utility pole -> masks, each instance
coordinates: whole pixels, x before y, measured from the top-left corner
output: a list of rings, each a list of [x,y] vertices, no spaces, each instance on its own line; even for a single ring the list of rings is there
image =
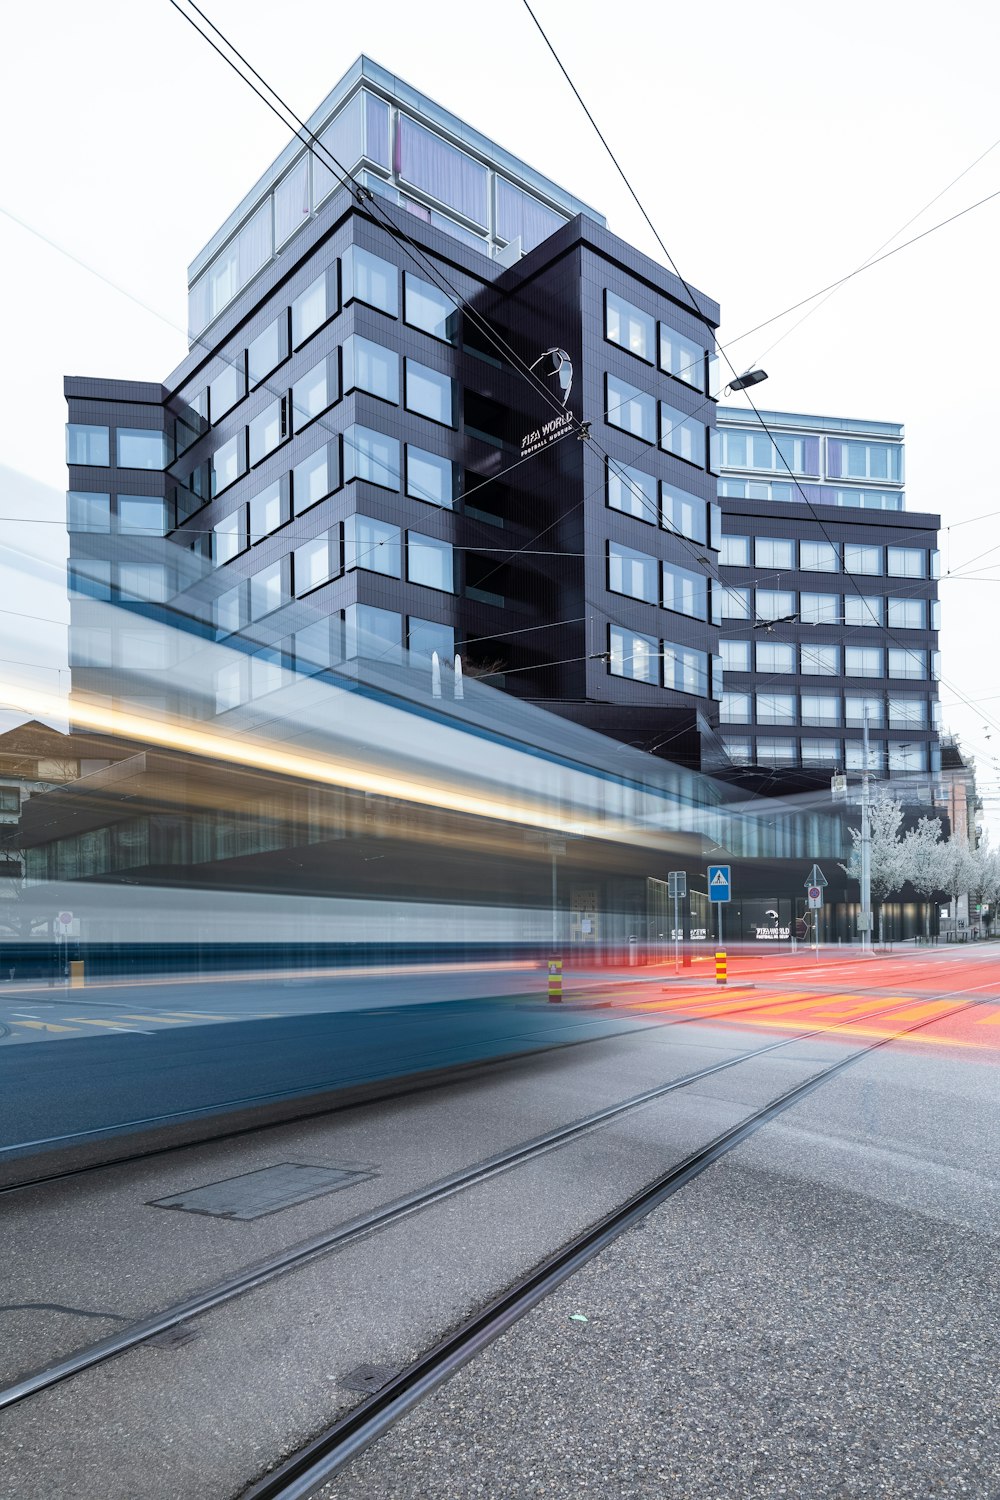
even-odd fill
[[[872,954],[871,911],[871,829],[869,803],[869,711],[866,705],[864,710],[863,765],[861,784],[861,857],[860,886],[862,929],[862,953]]]

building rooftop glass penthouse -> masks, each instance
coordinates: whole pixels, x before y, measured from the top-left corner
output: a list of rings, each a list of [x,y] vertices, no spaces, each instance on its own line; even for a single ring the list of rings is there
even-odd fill
[[[767,411],[759,412],[774,442],[754,411],[719,407],[717,421],[722,440],[721,497],[784,501],[896,511],[905,509],[904,480],[903,426],[895,423]]]
[[[602,215],[365,56],[360,57],[305,124],[319,144],[313,152],[298,137],[289,144],[189,266],[189,334],[193,342],[313,216],[342,180],[341,169],[360,184],[488,256],[503,258],[514,245],[526,253],[564,223],[582,213],[604,227]]]

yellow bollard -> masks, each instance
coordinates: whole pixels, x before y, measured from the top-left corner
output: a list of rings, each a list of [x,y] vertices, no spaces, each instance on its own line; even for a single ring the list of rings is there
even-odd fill
[[[562,969],[563,965],[561,959],[550,959],[548,963],[548,1002],[553,1003],[562,1003]]]
[[[727,982],[727,954],[725,950],[717,950],[715,955],[716,971],[716,981],[718,985],[725,985]]]
[[[81,988],[85,987],[84,964],[84,960],[75,960],[70,962],[70,988]]]

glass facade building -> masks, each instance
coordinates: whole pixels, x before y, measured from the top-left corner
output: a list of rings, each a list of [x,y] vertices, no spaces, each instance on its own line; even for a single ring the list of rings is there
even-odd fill
[[[734,765],[774,771],[859,772],[864,766],[863,734],[868,716],[870,771],[914,786],[939,772],[938,516],[905,511],[903,430],[900,424],[763,411],[763,426],[751,410],[721,408],[717,416],[721,454],[719,496],[723,519],[720,590],[717,607],[725,681],[719,727]]]

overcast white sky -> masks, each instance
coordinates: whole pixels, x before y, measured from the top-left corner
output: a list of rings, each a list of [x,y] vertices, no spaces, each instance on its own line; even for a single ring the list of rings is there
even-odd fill
[[[1000,137],[995,101],[1000,8],[977,0],[953,0],[945,12],[924,0],[846,0],[835,8],[778,0],[719,0],[715,5],[539,2],[534,7],[686,278],[722,303],[723,343],[861,263]],[[0,198],[0,246],[7,290],[0,388],[0,607],[61,621],[67,610],[56,561],[64,554],[64,373],[160,380],[184,355],[186,265],[287,141],[285,129],[165,0],[51,0],[43,6],[5,7],[0,103],[5,163]],[[977,757],[982,788],[1000,809],[1000,670],[996,648],[1000,550],[968,567],[1000,537],[1000,498],[988,461],[1000,378],[1000,315],[995,294],[1000,197],[852,282],[771,350],[799,313],[732,347],[738,369],[762,359],[771,379],[758,393],[762,407],[902,421],[906,427],[908,508],[941,513],[943,566],[962,578],[942,579],[945,722]],[[304,117],[362,50],[605,213],[613,230],[661,260],[660,252],[519,0],[478,8],[467,3],[331,5],[328,0],[204,0],[203,9]],[[16,676],[21,661],[65,667],[63,628],[0,613],[0,671]],[[900,236],[904,239],[1000,187],[1000,143]],[[21,219],[107,278],[112,288],[11,220]],[[142,311],[125,291],[162,315]]]

